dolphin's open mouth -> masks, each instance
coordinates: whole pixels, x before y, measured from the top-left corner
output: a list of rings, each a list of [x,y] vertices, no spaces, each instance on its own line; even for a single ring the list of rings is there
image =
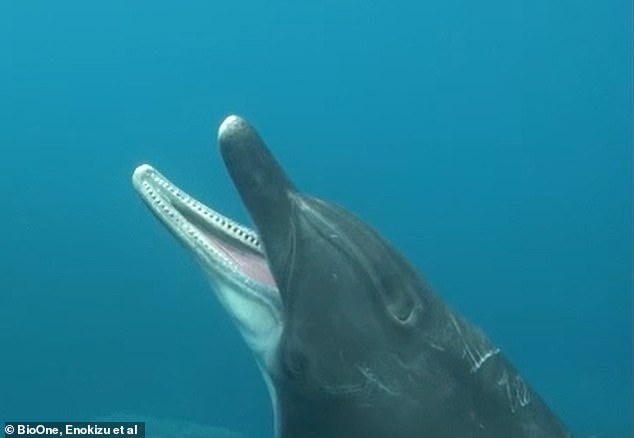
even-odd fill
[[[233,278],[240,276],[242,281],[254,282],[277,290],[256,232],[226,217],[198,201],[180,189],[151,166],[143,164],[134,171],[133,184],[137,192],[152,211],[178,238],[184,244],[204,259],[209,259],[224,271],[228,271]]]
[[[228,116],[217,131],[220,152],[232,180],[259,234],[224,216],[186,194],[149,165],[140,165],[133,174],[133,187],[156,216],[200,262],[216,294],[257,359],[274,405],[277,437],[414,437],[425,436],[550,437],[570,437],[561,423],[484,334],[450,309],[421,278],[408,261],[373,229],[340,207],[299,192],[256,132],[243,118]]]

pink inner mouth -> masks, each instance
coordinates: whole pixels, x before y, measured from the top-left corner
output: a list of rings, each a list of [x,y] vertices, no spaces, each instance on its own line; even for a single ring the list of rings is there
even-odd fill
[[[274,279],[264,256],[245,249],[235,247],[205,231],[206,238],[217,248],[221,249],[227,258],[233,262],[240,271],[246,276],[258,282],[273,288],[277,288]]]

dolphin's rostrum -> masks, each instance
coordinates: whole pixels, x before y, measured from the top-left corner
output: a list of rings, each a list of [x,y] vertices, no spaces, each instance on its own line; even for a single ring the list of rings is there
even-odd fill
[[[148,165],[139,166],[133,174],[133,186],[153,212],[199,260],[212,283],[212,287],[250,346],[267,382],[274,407],[276,435],[281,438],[561,438],[570,436],[557,417],[480,330],[455,313],[434,293],[402,255],[366,224],[340,207],[298,191],[253,128],[241,118],[231,115],[220,126],[218,139],[225,164],[258,232],[250,230],[193,199]]]

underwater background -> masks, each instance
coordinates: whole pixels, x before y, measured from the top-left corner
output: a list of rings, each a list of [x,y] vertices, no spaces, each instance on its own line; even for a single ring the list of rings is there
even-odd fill
[[[333,0],[153,1],[5,1],[0,1],[0,349],[0,420],[54,421],[105,418],[157,419],[153,436],[236,436],[214,428],[226,428],[251,438],[272,437],[270,400],[253,359],[192,258],[137,199],[129,180],[135,165],[150,163],[191,194],[231,217],[249,223],[216,149],[216,126],[231,112],[245,117],[254,125],[301,189],[345,206],[371,224],[406,254],[447,302],[486,331],[573,432],[632,437],[632,5],[629,0],[441,1]]]

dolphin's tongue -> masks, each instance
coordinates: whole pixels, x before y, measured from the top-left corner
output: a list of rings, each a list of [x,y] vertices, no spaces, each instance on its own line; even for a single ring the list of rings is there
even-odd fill
[[[201,232],[216,249],[222,251],[225,256],[232,261],[235,266],[247,277],[272,288],[277,288],[267,263],[265,259],[261,255],[232,244],[222,239],[217,237],[212,233],[201,230]]]
[[[290,226],[292,203],[289,194],[295,192],[295,187],[254,129],[245,120],[233,115],[226,118],[219,128],[218,141],[223,159],[231,177],[261,237],[273,275],[280,286],[280,269],[287,260],[291,237]]]

